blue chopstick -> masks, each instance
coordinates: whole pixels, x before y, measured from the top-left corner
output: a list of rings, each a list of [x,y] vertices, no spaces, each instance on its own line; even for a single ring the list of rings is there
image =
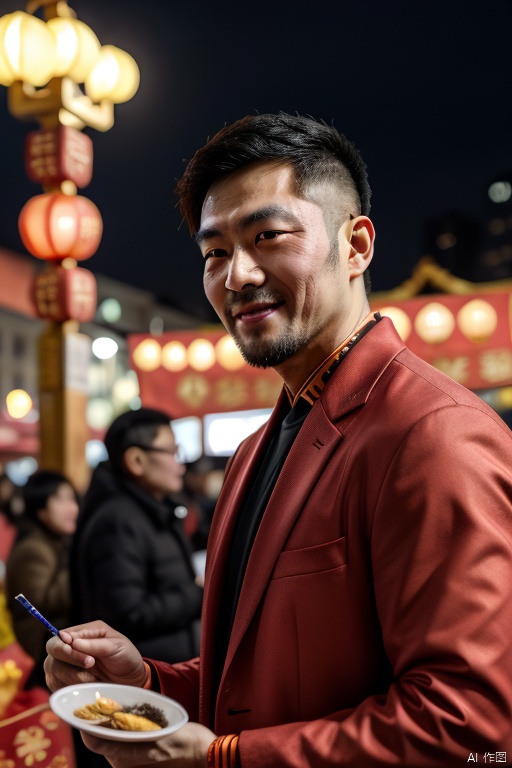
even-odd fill
[[[18,594],[15,598],[27,611],[37,619],[54,635],[58,636],[59,630],[54,626],[45,618],[42,615],[25,597],[23,594]]]

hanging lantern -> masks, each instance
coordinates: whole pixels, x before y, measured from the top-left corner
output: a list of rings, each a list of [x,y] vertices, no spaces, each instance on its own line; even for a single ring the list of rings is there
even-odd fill
[[[90,137],[78,130],[68,126],[60,125],[55,127],[37,130],[28,134],[25,140],[25,167],[27,174],[32,181],[50,187],[56,187],[66,180],[72,181],[77,187],[86,187],[90,182],[92,177],[93,157],[93,146]]]
[[[57,261],[70,257],[80,261],[88,258],[96,252],[102,236],[102,219],[98,209],[92,202],[83,196],[66,195],[59,192],[42,194],[30,199],[22,209],[19,219],[19,230],[24,245],[31,254],[44,260]]]
[[[57,45],[57,61],[54,74],[58,76],[68,76],[77,83],[83,83],[88,75],[99,59],[100,51],[100,43],[96,35],[87,25],[75,18],[58,16],[48,20],[46,24],[55,37]]]
[[[36,277],[34,289],[34,297],[37,313],[40,318],[61,322],[73,319],[82,322],[89,322],[94,318],[97,301],[97,291],[95,278],[91,271],[81,268],[72,268],[68,269],[55,265],[51,265]]]
[[[15,80],[21,80],[35,87],[43,86],[52,78],[57,61],[57,44],[55,38],[48,28],[46,23],[36,17],[21,11],[17,11],[0,18],[0,83],[9,87]]]
[[[98,103],[105,99],[115,104],[123,103],[131,99],[138,89],[140,78],[139,69],[135,61],[127,52],[112,45],[106,45],[101,47],[98,61],[85,80],[85,91],[92,101]]]

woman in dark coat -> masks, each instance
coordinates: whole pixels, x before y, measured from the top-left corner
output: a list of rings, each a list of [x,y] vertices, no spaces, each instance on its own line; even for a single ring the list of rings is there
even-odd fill
[[[143,655],[159,658],[172,663],[188,659],[198,654],[202,589],[197,583],[188,542],[182,530],[182,514],[187,512],[172,502],[168,494],[180,492],[183,484],[184,467],[177,459],[177,448],[167,415],[157,411],[142,409],[117,417],[104,438],[110,460],[97,466],[87,493],[74,544],[74,604],[80,613],[75,617],[79,622],[101,619],[128,636]]]
[[[60,629],[70,625],[70,590],[68,557],[69,541],[76,528],[79,509],[76,492],[67,478],[56,472],[40,471],[30,477],[23,490],[24,512],[17,537],[8,557],[6,572],[6,594],[16,637],[20,645],[34,659],[35,665],[24,687],[45,686],[43,663],[46,656],[46,643],[50,636],[47,630],[16,602],[15,596],[22,592],[53,625]]]

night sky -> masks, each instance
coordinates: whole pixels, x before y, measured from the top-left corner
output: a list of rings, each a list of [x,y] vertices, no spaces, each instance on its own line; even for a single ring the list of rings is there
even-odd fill
[[[116,125],[106,134],[87,130],[94,143],[94,174],[90,186],[80,192],[96,203],[104,218],[104,236],[98,252],[83,266],[154,292],[158,297],[206,320],[215,319],[202,293],[200,255],[180,220],[173,189],[187,158],[222,126],[246,114],[280,111],[307,114],[335,125],[358,145],[368,166],[373,193],[372,217],[377,231],[376,253],[371,271],[374,290],[386,290],[406,279],[425,249],[424,220],[453,210],[485,220],[489,213],[488,183],[512,172],[512,0],[489,0],[485,4],[464,0],[434,0],[428,3],[375,0],[302,3],[260,1],[255,3],[153,0],[78,0],[69,3],[104,43],[117,45],[135,56],[141,71],[141,89],[129,103],[116,107]],[[0,86],[0,175],[2,194],[0,209],[0,246],[24,252],[17,230],[17,217],[26,200],[42,190],[26,178],[23,165],[23,136],[37,124],[21,123],[7,113],[5,88]],[[24,2],[1,0],[0,14],[26,8]]]

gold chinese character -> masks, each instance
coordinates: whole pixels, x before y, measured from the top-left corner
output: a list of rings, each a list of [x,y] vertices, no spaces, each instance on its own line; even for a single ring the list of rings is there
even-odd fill
[[[210,389],[208,383],[204,377],[194,374],[189,374],[180,378],[176,390],[178,397],[191,407],[196,408],[203,404],[207,397]]]
[[[216,399],[219,404],[225,407],[231,407],[235,408],[245,403],[247,399],[247,384],[241,377],[228,376],[219,379],[215,388]]]
[[[452,359],[448,358],[439,358],[433,361],[433,365],[439,370],[458,382],[463,383],[467,380],[468,376],[469,359],[466,357],[457,357]]]
[[[483,353],[480,357],[480,374],[483,379],[491,383],[503,382],[512,379],[512,353],[507,350],[498,351]]]

